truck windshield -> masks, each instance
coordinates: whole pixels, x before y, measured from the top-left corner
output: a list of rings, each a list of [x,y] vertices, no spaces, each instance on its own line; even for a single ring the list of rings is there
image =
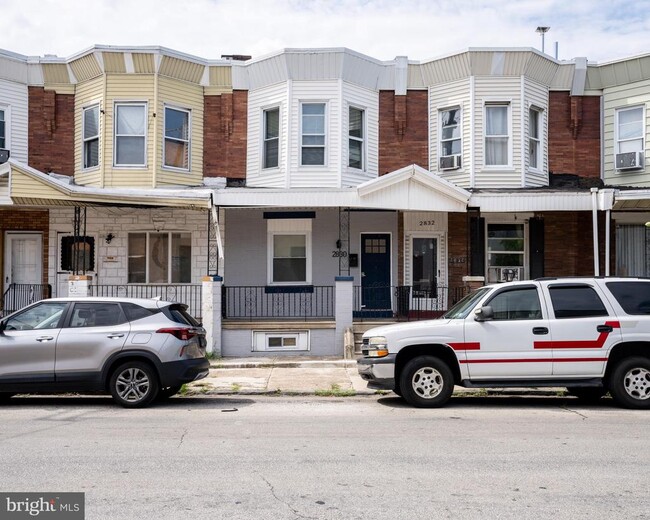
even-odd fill
[[[489,287],[483,287],[467,295],[442,316],[443,319],[465,319],[478,302],[490,289]]]

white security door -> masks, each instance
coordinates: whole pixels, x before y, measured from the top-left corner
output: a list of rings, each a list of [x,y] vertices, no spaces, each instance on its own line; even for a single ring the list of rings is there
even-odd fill
[[[10,284],[14,283],[19,284],[42,284],[42,237],[41,233],[23,233],[7,231],[5,237],[5,253],[4,280],[4,290],[6,291]]]

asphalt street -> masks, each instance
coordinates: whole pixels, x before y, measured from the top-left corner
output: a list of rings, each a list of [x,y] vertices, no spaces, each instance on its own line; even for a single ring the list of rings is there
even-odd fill
[[[393,395],[344,398],[268,396],[175,397],[168,402],[145,410],[123,410],[104,397],[60,397],[16,398],[0,407],[0,490],[27,492],[50,491],[82,491],[86,493],[86,519],[413,519],[418,518],[507,519],[650,518],[650,412],[615,409],[608,400],[593,406],[580,405],[575,399],[558,397],[459,397],[444,409],[424,410],[409,408]]]

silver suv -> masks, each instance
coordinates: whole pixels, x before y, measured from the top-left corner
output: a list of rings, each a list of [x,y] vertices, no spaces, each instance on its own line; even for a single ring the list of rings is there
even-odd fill
[[[169,397],[178,392],[183,384],[207,377],[209,370],[209,362],[206,357],[205,331],[187,312],[184,304],[145,299],[111,298],[55,298],[41,301],[14,313],[0,321],[0,401],[19,393],[107,392],[122,406],[131,408],[148,406],[154,399]]]

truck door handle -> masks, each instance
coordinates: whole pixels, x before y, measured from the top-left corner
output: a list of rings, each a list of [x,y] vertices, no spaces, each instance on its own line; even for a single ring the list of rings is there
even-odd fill
[[[613,327],[609,325],[598,325],[597,327],[597,331],[602,333],[605,332],[609,333],[613,331]]]
[[[114,334],[111,334],[107,336],[110,339],[115,339],[119,338],[124,337],[124,334],[118,333]]]
[[[45,342],[50,341],[54,339],[52,336],[43,336],[36,338],[36,341],[41,342]]]
[[[533,330],[533,334],[538,335],[545,335],[549,333],[549,332],[548,328],[544,327],[535,327],[531,330]]]

